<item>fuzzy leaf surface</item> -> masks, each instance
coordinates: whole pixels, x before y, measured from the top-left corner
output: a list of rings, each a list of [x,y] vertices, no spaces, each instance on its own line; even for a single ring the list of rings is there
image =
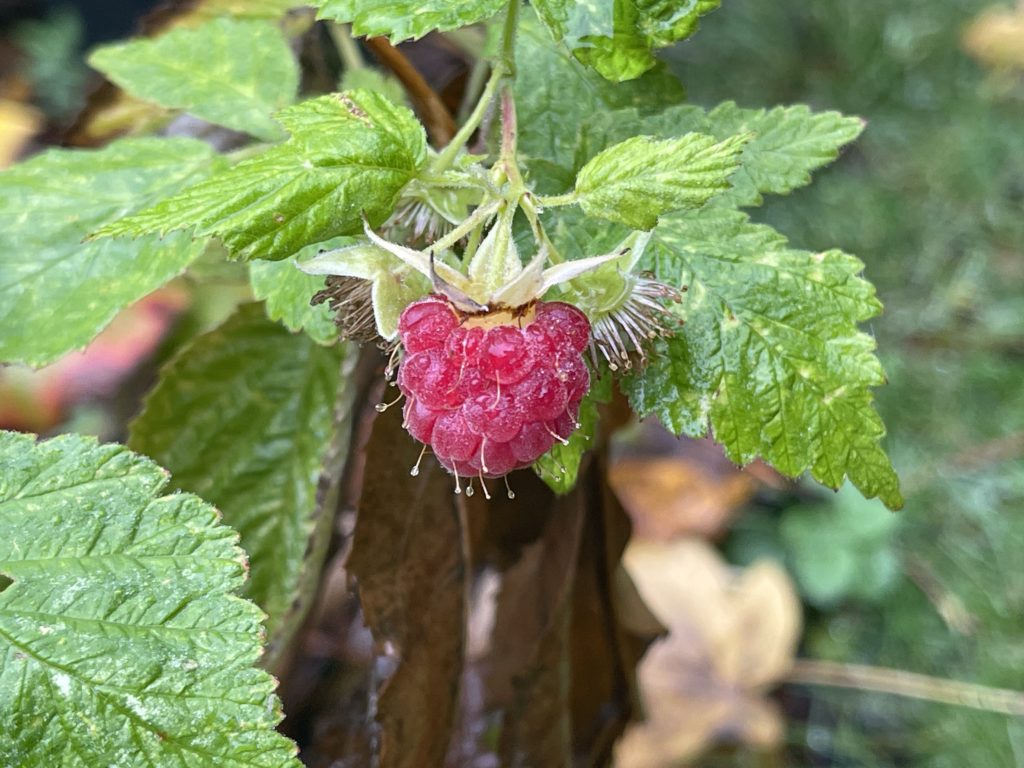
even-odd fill
[[[820,482],[837,489],[847,476],[867,497],[878,496],[892,509],[902,505],[898,479],[879,443],[886,431],[873,406],[871,388],[886,381],[871,338],[856,327],[882,310],[870,283],[858,276],[864,266],[856,258],[835,250],[817,254],[790,248],[783,237],[768,227],[751,223],[744,214],[734,211],[707,209],[664,220],[648,248],[644,259],[662,281],[682,288],[685,297],[678,310],[685,322],[671,339],[655,348],[650,365],[623,383],[632,405],[641,415],[654,414],[675,433],[701,437],[710,430],[732,460],[743,465],[760,456],[791,478],[807,470]]]
[[[717,193],[729,188],[728,179],[738,167],[740,153],[747,136],[734,136],[720,142],[707,135],[692,133],[673,139],[660,141],[643,136],[636,136],[604,150],[584,166],[577,175],[576,192],[580,205],[588,215],[600,217],[638,229],[652,229],[661,215],[678,209],[700,207]]]
[[[692,35],[696,30],[699,18],[718,7],[721,0],[622,0],[581,3],[564,0],[538,0],[534,3],[539,17],[555,40],[564,41],[577,58],[595,69],[608,80],[619,81],[635,79],[656,65],[655,51]]]
[[[260,610],[233,594],[245,580],[245,561],[234,532],[221,523],[215,508],[189,493],[159,496],[167,483],[167,473],[148,459],[117,445],[100,445],[88,438],[70,434],[37,444],[32,436],[4,432],[0,434],[0,573],[12,580],[0,594],[0,764],[22,768],[167,767],[298,768],[294,745],[273,729],[281,716],[270,676],[252,666],[260,654]]]
[[[400,190],[418,171],[426,159],[425,131],[410,111],[373,92],[359,90],[323,96],[285,109],[276,116],[292,136],[287,140],[143,211],[101,229],[95,236],[128,236],[194,228],[196,235],[221,237],[234,256],[244,258],[284,259],[308,244],[362,231],[362,214],[376,227],[390,214]]]
[[[310,305],[311,297],[324,287],[324,278],[304,273],[297,268],[294,260],[276,261],[256,260],[249,263],[250,280],[254,296],[265,303],[266,314],[270,319],[279,321],[292,331],[303,331],[319,344],[329,345],[338,340],[338,329],[326,304]]]
[[[151,236],[136,242],[117,241],[81,242],[84,237],[97,227],[173,193],[185,185],[203,179],[217,162],[213,151],[203,142],[186,139],[146,139],[120,140],[101,150],[50,150],[0,174],[0,360],[41,366],[72,350],[85,346],[119,311],[182,272],[203,248],[180,235],[161,240]]]
[[[770,109],[743,109],[732,102],[724,102],[710,111],[693,105],[674,105],[657,114],[642,114],[636,110],[628,109],[601,114],[581,127],[575,148],[565,155],[574,158],[576,168],[582,167],[592,157],[613,144],[640,133],[663,139],[678,137],[694,131],[708,134],[723,140],[738,133],[751,136],[743,149],[740,166],[730,179],[733,189],[721,195],[716,202],[736,206],[760,205],[763,194],[784,194],[811,182],[811,172],[837,159],[841,147],[856,139],[865,127],[861,118],[846,116],[834,111],[814,112],[804,104]]]
[[[419,38],[432,31],[447,31],[486,20],[508,5],[506,0],[314,0],[311,4],[319,7],[318,18],[352,24],[354,34],[361,36],[387,36],[394,42]]]
[[[170,363],[131,428],[130,445],[171,469],[174,487],[198,493],[216,505],[241,536],[241,544],[251,558],[251,577],[244,592],[268,613],[268,631],[271,635],[290,604],[297,585],[307,542],[314,525],[317,487],[334,434],[334,405],[343,348],[324,348],[303,334],[293,334],[267,318],[260,304],[243,305],[224,325],[196,339]]]
[[[90,64],[131,95],[167,108],[183,109],[205,120],[270,141],[284,138],[283,128],[270,117],[294,99],[298,85],[298,67],[287,41],[278,26],[268,21],[218,18],[194,28],[176,28],[156,38],[140,38],[97,48],[88,59]]]
[[[566,158],[572,157],[580,127],[612,110],[635,109],[637,115],[650,115],[670,104],[682,101],[684,93],[680,82],[663,68],[657,68],[635,81],[619,84],[607,81],[577,61],[566,47],[552,45],[544,29],[527,16],[521,23],[517,41],[517,74],[515,88],[520,131],[519,148],[525,155],[535,181],[540,182],[541,172],[555,176],[546,184],[537,184],[545,192],[561,192],[571,187],[577,168],[564,169]],[[619,141],[645,131],[634,130]]]

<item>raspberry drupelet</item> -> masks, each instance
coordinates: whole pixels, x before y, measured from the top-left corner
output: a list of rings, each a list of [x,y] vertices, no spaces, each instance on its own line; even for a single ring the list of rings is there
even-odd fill
[[[397,383],[406,400],[404,408],[405,427],[413,437],[431,448],[441,464],[456,477],[498,478],[516,469],[528,467],[550,449],[556,440],[564,443],[577,426],[578,408],[591,383],[583,353],[590,341],[590,324],[583,312],[567,303],[535,301],[523,307],[478,314],[461,313],[447,298],[434,294],[407,306],[399,321],[399,337],[406,353],[399,367]]]

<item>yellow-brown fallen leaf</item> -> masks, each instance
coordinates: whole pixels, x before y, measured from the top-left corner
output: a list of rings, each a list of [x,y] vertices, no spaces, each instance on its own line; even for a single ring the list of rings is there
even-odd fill
[[[616,768],[656,768],[680,765],[718,741],[738,742],[756,749],[768,749],[780,744],[785,726],[777,707],[763,695],[786,675],[792,664],[801,628],[801,606],[790,578],[776,563],[761,561],[744,570],[732,569],[707,543],[690,539],[671,543],[633,542],[622,560],[649,609],[669,630],[669,634],[650,648],[638,671],[646,721],[631,726],[615,748]]]
[[[993,7],[980,14],[969,26],[963,34],[962,45],[967,52],[985,64],[993,67],[1024,68],[1024,5],[1015,11],[1005,7]]]
[[[26,144],[38,130],[41,124],[41,116],[35,109],[18,102],[0,98],[0,169],[8,167],[19,157]]]
[[[709,441],[677,441],[673,440],[672,452],[656,455],[635,455],[620,458],[613,463],[609,472],[609,482],[633,522],[635,538],[651,540],[665,540],[690,535],[713,539],[725,531],[743,504],[749,500],[759,485],[758,478],[734,465],[723,456],[720,448]]]

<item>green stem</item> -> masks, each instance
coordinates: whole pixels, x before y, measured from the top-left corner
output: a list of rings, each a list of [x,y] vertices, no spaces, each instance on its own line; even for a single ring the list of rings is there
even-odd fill
[[[346,71],[356,70],[365,68],[366,64],[357,44],[351,34],[347,25],[337,24],[331,24],[329,28],[331,36],[337,48],[343,64]]]
[[[537,203],[543,208],[563,206],[576,204],[579,201],[575,190],[561,195],[545,196],[538,196],[536,199]]]
[[[532,196],[528,194],[522,196],[520,206],[530,225],[535,240],[539,246],[547,246],[548,261],[553,264],[561,263],[563,259],[549,238],[541,222]]]
[[[504,201],[500,200],[495,200],[487,204],[480,206],[474,210],[472,214],[454,229],[430,245],[429,250],[437,254],[452,246],[461,239],[481,225],[497,211]]]
[[[514,50],[520,0],[510,0],[503,29],[501,58],[495,65],[476,105],[471,114],[449,143],[438,155],[433,164],[433,172],[440,173],[452,166],[459,153],[480,125],[501,83],[507,78],[515,78]]]

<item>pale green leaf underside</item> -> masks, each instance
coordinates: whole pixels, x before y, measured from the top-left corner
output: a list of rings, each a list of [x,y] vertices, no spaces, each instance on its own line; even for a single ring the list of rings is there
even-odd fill
[[[255,260],[249,263],[250,280],[255,298],[264,301],[267,317],[279,321],[292,331],[302,330],[318,343],[328,345],[338,340],[338,329],[326,304],[311,305],[310,301],[313,295],[324,288],[324,278],[304,273],[297,268],[294,260],[276,261]]]
[[[577,199],[586,213],[640,229],[652,229],[656,224],[660,215],[673,211],[701,206],[717,193],[729,188],[728,180],[738,166],[740,152],[748,136],[734,136],[720,142],[707,135],[691,133],[674,139],[660,141],[643,136],[637,136],[610,147],[596,156],[581,169],[576,180]]]
[[[633,80],[656,65],[655,51],[692,35],[696,30],[699,18],[720,6],[720,0],[619,0],[612,2],[575,2],[571,0],[537,0],[533,3],[540,18],[554,39],[565,43],[579,60],[591,66],[610,81]]]
[[[271,677],[252,666],[260,654],[260,613],[256,606],[233,595],[245,578],[244,558],[233,531],[220,523],[215,509],[195,496],[182,494],[159,497],[168,475],[147,459],[117,445],[102,445],[72,434],[37,444],[32,436],[4,432],[0,434],[0,572],[13,581],[0,594],[0,765],[22,768],[136,768],[140,766],[214,768],[298,768],[294,746],[273,729],[280,716]]]
[[[361,36],[388,36],[392,42],[419,38],[432,31],[447,31],[488,19],[507,5],[507,0],[314,0],[310,4],[319,8],[318,18],[352,24],[354,34]]]
[[[362,231],[362,214],[376,227],[390,214],[401,188],[414,177],[426,159],[426,138],[422,127],[411,112],[368,90],[319,97],[284,110],[275,117],[291,133],[291,139],[145,210],[99,230],[95,236],[128,236],[194,228],[198,236],[219,236],[236,258],[284,259],[308,244]]]
[[[240,532],[242,546],[251,558],[252,570],[244,592],[267,612],[271,636],[292,601],[301,573],[307,541],[314,525],[317,486],[334,433],[334,405],[343,351],[341,347],[325,348],[268,320],[260,304],[245,305],[222,326],[196,339],[163,370],[160,379],[131,428],[130,447],[151,456],[172,472],[174,487],[200,494],[220,509],[227,523]]]
[[[71,350],[85,346],[120,310],[180,274],[202,249],[182,235],[161,240],[151,236],[136,242],[117,241],[81,242],[85,236],[98,227],[175,192],[183,186],[203,179],[218,162],[213,151],[204,143],[186,139],[134,139],[115,142],[101,151],[51,150],[0,174],[0,360],[42,365]]]
[[[268,21],[219,18],[194,28],[176,28],[156,38],[141,38],[97,48],[89,57],[89,63],[130,94],[168,108],[185,110],[202,119],[270,141],[284,138],[284,132],[270,115],[294,100],[298,84],[298,68],[290,48],[278,26]]]
[[[698,437],[711,430],[732,460],[744,465],[759,456],[790,477],[807,470],[822,483],[837,489],[847,476],[866,496],[879,496],[890,508],[902,505],[898,480],[879,443],[886,432],[872,404],[871,388],[885,382],[871,337],[857,330],[857,324],[877,315],[881,308],[871,284],[859,277],[863,264],[840,251],[813,253],[791,249],[780,235],[767,227],[750,223],[742,212],[708,209],[663,220],[644,259],[663,281],[685,289],[679,312],[685,321],[673,338],[656,349],[649,366],[623,384],[637,413],[657,415],[672,431]]]

